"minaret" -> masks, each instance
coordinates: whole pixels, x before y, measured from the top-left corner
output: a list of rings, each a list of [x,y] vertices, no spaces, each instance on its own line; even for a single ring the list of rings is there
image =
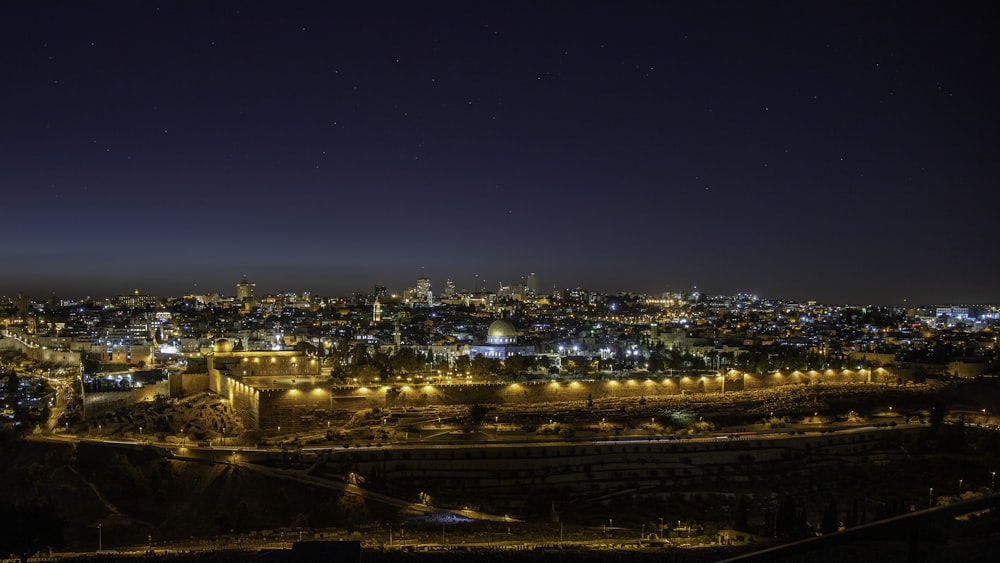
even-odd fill
[[[156,331],[155,324],[149,320],[149,315],[147,315],[147,322],[149,322],[150,330],[150,351],[149,355],[150,359],[149,365],[150,369],[155,368],[155,357],[156,349],[158,344],[156,336]]]
[[[395,323],[394,332],[394,340],[395,346],[398,350],[400,346],[401,342],[401,335],[399,319],[397,316]]]

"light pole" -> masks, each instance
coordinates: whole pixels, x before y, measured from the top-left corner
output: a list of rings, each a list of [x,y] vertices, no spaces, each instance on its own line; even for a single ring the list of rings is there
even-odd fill
[[[98,532],[98,552],[102,551],[102,524],[98,522],[97,526]]]
[[[959,496],[961,496],[963,487],[963,483],[964,481],[963,479],[959,479],[958,483],[959,487],[958,488]]]
[[[932,507],[933,505],[933,487],[929,487],[928,507]]]
[[[659,537],[662,541],[663,535],[663,525],[664,527],[663,521],[663,517],[661,517],[659,518],[660,524]]]
[[[992,471],[994,472],[991,472],[991,491],[995,491],[995,485],[996,471]]]

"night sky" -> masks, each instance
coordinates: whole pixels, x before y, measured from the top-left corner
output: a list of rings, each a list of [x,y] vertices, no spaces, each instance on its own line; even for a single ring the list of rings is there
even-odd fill
[[[985,3],[843,2],[44,2],[0,1],[0,176],[3,241],[0,245],[0,295],[108,296],[137,290],[159,296],[217,292],[231,295],[244,274],[262,294],[290,291],[332,295],[368,292],[378,282],[397,292],[427,276],[438,294],[450,277],[459,289],[517,283],[534,271],[542,289],[581,287],[596,291],[756,293],[761,296],[838,303],[917,304],[1000,301],[1000,145],[1000,64],[995,37],[998,11]]]

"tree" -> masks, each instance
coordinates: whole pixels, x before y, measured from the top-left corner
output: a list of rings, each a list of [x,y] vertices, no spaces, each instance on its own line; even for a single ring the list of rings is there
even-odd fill
[[[503,373],[509,376],[516,375],[527,370],[529,366],[529,361],[527,357],[519,355],[512,355],[507,357],[505,361],[502,364]]]
[[[478,377],[482,377],[491,374],[495,374],[499,372],[500,360],[493,358],[487,358],[480,354],[479,354],[471,361],[471,370],[472,374]]]
[[[748,532],[749,530],[749,513],[747,503],[745,498],[741,497],[734,511],[733,518],[734,522],[733,525],[733,529],[737,531]]]
[[[485,406],[477,404],[472,404],[469,409],[469,415],[474,425],[480,425],[484,421],[486,416],[490,409]]]
[[[367,346],[363,343],[356,343],[351,351],[351,359],[350,363],[356,365],[363,365],[370,362],[370,358]]]
[[[835,532],[839,529],[838,511],[837,504],[835,499],[831,499],[830,503],[827,509],[823,514],[819,529],[820,533],[824,535]]]
[[[418,370],[421,366],[421,359],[419,359],[413,349],[409,348],[401,348],[390,360],[390,365],[395,371],[414,372]]]
[[[939,429],[943,425],[946,408],[944,403],[938,402],[931,407],[929,421],[930,427],[935,430]]]
[[[461,375],[466,373],[471,370],[471,361],[469,356],[465,355],[457,358],[455,362],[455,371]]]
[[[806,536],[806,528],[804,520],[804,513],[799,507],[793,496],[787,494],[779,503],[774,518],[774,536],[783,540],[793,540],[800,539]]]
[[[17,374],[15,370],[11,369],[9,372],[6,384],[6,391],[9,393],[14,393],[17,391],[19,383]]]

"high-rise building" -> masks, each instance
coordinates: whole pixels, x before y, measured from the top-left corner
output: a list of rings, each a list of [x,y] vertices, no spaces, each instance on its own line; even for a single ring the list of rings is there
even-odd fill
[[[15,306],[19,314],[25,314],[31,307],[31,299],[26,295],[22,293],[18,293],[17,297],[15,301]]]
[[[114,297],[110,301],[115,305],[120,307],[137,308],[145,308],[154,306],[156,303],[156,298],[148,295],[140,294],[138,289],[135,289],[132,294]]]
[[[415,295],[415,301],[419,300],[426,299],[428,305],[432,305],[432,299],[431,284],[428,278],[421,277],[417,279]]]
[[[527,278],[526,282],[527,290],[529,295],[536,295],[538,292],[538,281],[535,273],[531,273]]]
[[[251,300],[254,296],[255,284],[248,281],[245,276],[236,286],[236,300]]]

